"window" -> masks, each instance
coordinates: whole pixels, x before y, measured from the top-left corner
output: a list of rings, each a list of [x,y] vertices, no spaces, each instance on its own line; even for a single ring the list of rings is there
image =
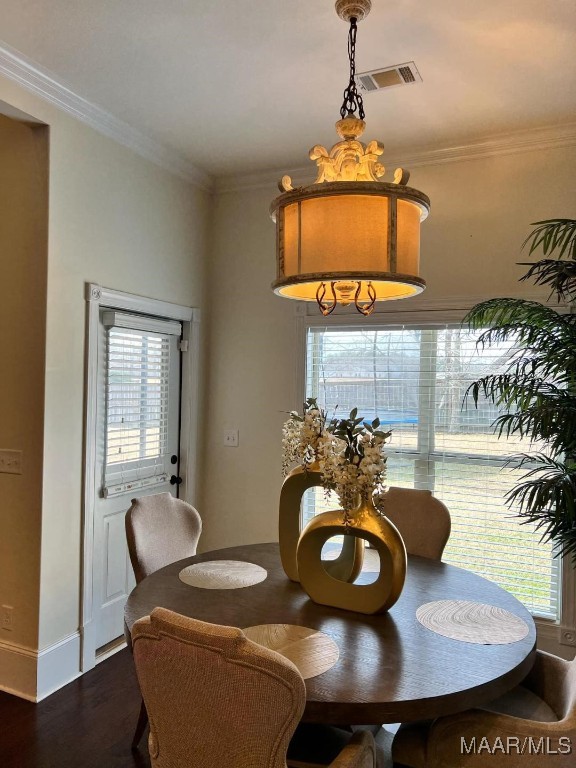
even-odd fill
[[[337,413],[346,414],[354,406],[371,421],[376,415],[393,433],[388,449],[388,485],[429,489],[448,506],[452,517],[452,533],[444,555],[447,562],[476,571],[512,592],[538,616],[556,620],[559,616],[559,561],[553,558],[551,546],[540,543],[539,537],[529,525],[522,525],[504,503],[505,494],[515,483],[522,472],[505,466],[508,456],[531,449],[526,440],[498,440],[490,427],[498,412],[488,401],[462,408],[463,398],[469,384],[482,375],[500,370],[514,349],[509,343],[483,350],[476,347],[477,335],[455,326],[421,326],[387,326],[383,325],[308,327],[306,349],[306,395],[317,397],[330,416],[337,405]],[[317,491],[308,495],[304,515],[309,517],[324,508],[322,494]]]
[[[103,323],[106,328],[105,404],[104,495],[123,492],[125,483],[129,483],[131,489],[167,482],[168,458],[174,451],[169,449],[169,432],[173,427],[174,418],[169,407],[174,388],[178,389],[176,350],[176,341],[181,331],[180,323],[130,316],[115,312],[104,312]]]

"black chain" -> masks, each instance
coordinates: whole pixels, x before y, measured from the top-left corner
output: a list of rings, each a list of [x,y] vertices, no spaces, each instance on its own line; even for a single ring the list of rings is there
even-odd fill
[[[358,110],[360,119],[364,119],[365,115],[363,105],[362,96],[357,92],[355,80],[355,52],[357,29],[357,25],[356,18],[350,18],[350,28],[348,38],[348,52],[350,64],[350,78],[349,83],[344,92],[344,100],[340,112],[342,119],[349,115],[355,115],[357,108]]]

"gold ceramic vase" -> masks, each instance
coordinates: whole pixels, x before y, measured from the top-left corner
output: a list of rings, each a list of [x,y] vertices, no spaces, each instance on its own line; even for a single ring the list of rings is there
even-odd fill
[[[371,498],[363,498],[358,507],[347,515],[341,510],[326,512],[314,517],[301,534],[297,549],[297,566],[301,585],[314,602],[366,614],[384,613],[391,608],[398,599],[404,586],[407,563],[406,549],[399,531],[391,521],[376,510]],[[327,563],[321,559],[322,548],[327,540],[336,535],[344,535],[344,541],[351,539],[364,545],[363,539],[373,546],[379,555],[380,567],[376,580],[370,584],[353,584],[334,576],[326,567]]]
[[[297,547],[301,532],[300,527],[300,520],[301,502],[304,492],[311,487],[322,487],[322,476],[317,462],[313,462],[307,468],[300,466],[294,469],[286,476],[281,490],[279,508],[279,545],[282,565],[285,572],[290,579],[296,582],[300,581],[297,562]],[[346,581],[354,581],[360,572],[363,564],[363,545],[360,539],[349,537],[344,540],[344,544],[339,555],[336,559],[326,563],[327,568],[334,578]]]

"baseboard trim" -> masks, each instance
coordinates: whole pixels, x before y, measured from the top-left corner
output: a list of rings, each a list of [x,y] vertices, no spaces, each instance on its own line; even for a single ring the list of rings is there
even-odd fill
[[[0,691],[28,701],[32,703],[37,703],[36,697],[28,694],[20,690],[13,689],[6,685],[0,684]]]
[[[76,632],[39,651],[15,644],[0,641],[0,690],[32,702],[39,702],[80,676],[80,633]]]
[[[53,693],[80,676],[81,672],[80,662],[81,658],[81,650],[80,631],[75,632],[52,645],[38,652],[37,679],[36,701],[41,701]]]
[[[30,701],[36,701],[36,685],[37,651],[17,644],[1,641],[0,646],[0,690]]]

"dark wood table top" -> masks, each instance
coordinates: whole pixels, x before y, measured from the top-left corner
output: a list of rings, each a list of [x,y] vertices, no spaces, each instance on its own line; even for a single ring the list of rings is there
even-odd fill
[[[535,654],[536,631],[532,617],[519,601],[499,586],[469,571],[423,558],[410,556],[406,583],[400,599],[387,614],[370,616],[318,605],[310,600],[299,584],[289,581],[281,567],[278,544],[255,544],[212,551],[167,566],[142,581],[129,596],[126,606],[126,624],[129,631],[135,621],[161,606],[204,621],[243,628],[266,623],[296,624],[319,630],[330,636],[340,648],[340,659],[330,670],[306,681],[307,699],[304,721],[339,724],[362,724],[412,721],[446,715],[484,704],[509,690],[520,682],[531,669]],[[529,626],[528,636],[521,641],[503,645],[479,645],[446,638],[423,627],[415,617],[416,609],[424,603],[441,599],[471,600],[504,608],[523,619]],[[255,563],[268,570],[268,576],[263,582],[247,588],[223,590],[193,588],[180,581],[179,573],[186,565],[209,560],[239,560]]]

